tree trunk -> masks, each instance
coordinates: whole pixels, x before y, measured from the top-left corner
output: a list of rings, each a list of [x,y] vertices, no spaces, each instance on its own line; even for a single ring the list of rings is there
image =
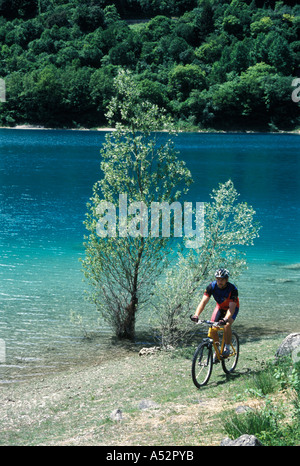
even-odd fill
[[[137,298],[138,290],[138,280],[139,270],[144,248],[144,239],[142,236],[141,240],[141,244],[139,248],[138,253],[137,259],[135,263],[133,277],[131,293],[131,300],[125,310],[126,314],[124,320],[120,326],[117,336],[120,339],[125,339],[134,340],[135,334],[135,318],[138,306],[138,296]]]
[[[121,324],[117,334],[118,339],[123,339],[134,340],[135,334],[135,313],[136,315],[138,301],[136,297],[132,297],[131,301],[127,307],[126,310],[126,316],[124,320]]]

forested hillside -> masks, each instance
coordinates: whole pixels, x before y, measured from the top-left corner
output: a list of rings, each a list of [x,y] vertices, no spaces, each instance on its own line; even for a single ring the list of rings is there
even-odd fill
[[[93,0],[0,0],[0,77],[5,80],[7,101],[0,103],[0,126],[10,126],[27,123],[53,127],[91,127],[106,126],[105,106],[114,94],[113,79],[120,67],[132,70],[143,98],[163,106],[174,117],[180,128],[204,128],[231,130],[245,129],[262,130],[290,130],[300,126],[299,105],[291,99],[293,78],[299,76],[300,38],[300,6],[295,2],[248,0],[123,0],[115,1]]]

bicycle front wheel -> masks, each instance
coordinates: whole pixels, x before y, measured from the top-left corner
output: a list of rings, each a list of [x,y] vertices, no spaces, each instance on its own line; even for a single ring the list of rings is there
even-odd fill
[[[205,342],[199,345],[195,352],[192,363],[192,378],[195,385],[198,388],[207,384],[212,372],[212,368],[213,362],[211,345]]]
[[[228,374],[232,373],[235,369],[238,361],[239,355],[239,340],[238,335],[234,332],[232,332],[231,348],[229,357],[222,359],[222,365],[223,371],[227,374]]]

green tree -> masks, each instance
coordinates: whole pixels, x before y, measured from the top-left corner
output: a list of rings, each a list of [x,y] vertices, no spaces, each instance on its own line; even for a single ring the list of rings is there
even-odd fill
[[[23,123],[27,116],[26,112],[26,108],[24,108],[24,102],[20,98],[20,94],[22,93],[24,82],[24,78],[21,72],[16,71],[11,73],[5,80],[6,88],[6,92],[9,96],[6,103],[2,103],[0,108],[1,114],[0,121],[2,125],[7,126],[5,125],[12,126],[19,122]]]
[[[273,23],[272,19],[268,16],[264,16],[257,21],[252,22],[250,26],[251,33],[255,36],[256,36],[260,33],[268,33],[273,27]]]
[[[178,65],[171,71],[169,81],[171,92],[181,99],[179,100],[185,100],[189,95],[192,90],[197,89],[204,89],[206,84],[205,77],[205,73],[200,67],[196,65],[189,64],[187,65]]]
[[[104,8],[104,22],[108,27],[115,24],[117,22],[121,20],[121,18],[119,14],[115,5],[109,5]]]
[[[271,74],[265,78],[262,84],[264,91],[264,99],[270,127],[273,131],[278,129],[285,130],[289,130],[299,124],[299,107],[292,100],[290,95],[292,76],[287,77],[276,74]]]
[[[96,113],[97,117],[97,124],[100,125],[107,124],[107,121],[105,117],[105,110],[107,107],[115,92],[114,85],[114,79],[118,71],[118,67],[111,65],[106,65],[108,66],[103,66],[99,69],[95,71],[91,77],[89,84],[90,95],[90,99],[92,103]]]
[[[147,78],[139,81],[139,87],[142,98],[153,103],[161,107],[166,108],[169,102],[167,96],[167,86],[154,81]]]
[[[80,124],[84,126],[90,126],[94,122],[93,117],[97,113],[94,102],[90,98],[90,81],[92,73],[92,68],[81,68],[77,69],[76,67],[68,66],[61,74],[63,101],[63,108],[65,124],[69,126]]]
[[[248,34],[249,29],[251,21],[251,10],[246,1],[236,0],[232,0],[226,9],[224,14],[223,25],[224,29],[228,32],[240,38],[244,35]]]
[[[268,57],[270,65],[275,66],[277,71],[288,74],[292,73],[293,67],[293,63],[292,54],[288,41],[278,35],[272,34],[272,41],[268,50]]]
[[[254,219],[255,213],[254,209],[245,202],[238,202],[239,195],[230,179],[224,183],[220,183],[218,189],[214,189],[211,194],[211,202],[205,203],[204,212],[204,239],[200,248],[188,250],[189,252],[179,256],[177,263],[168,268],[163,280],[157,281],[155,296],[151,302],[152,320],[153,331],[163,346],[174,345],[181,341],[186,341],[191,331],[188,316],[194,312],[199,300],[199,296],[203,291],[203,287],[212,276],[217,267],[224,266],[230,270],[232,278],[236,279],[247,267],[246,254],[242,247],[253,245],[254,239],[258,237],[259,225]]]
[[[213,9],[210,1],[206,0],[202,0],[200,4],[200,8],[194,10],[195,14],[195,18],[194,22],[195,26],[195,32],[198,37],[198,41],[202,42],[205,37],[214,31]]]
[[[140,41],[138,37],[134,33],[130,32],[127,37],[115,46],[110,49],[109,54],[109,58],[111,63],[117,65],[129,68],[135,67],[133,66],[136,65],[137,59],[140,53]]]
[[[173,37],[175,38],[170,38],[170,41],[168,49],[168,54],[173,60],[177,62],[188,63],[192,62],[194,57],[194,53],[192,47],[188,45],[188,44],[183,38],[177,37]]]
[[[206,95],[206,105],[205,110],[212,116],[211,121],[216,127],[230,128],[233,122],[235,126],[240,128],[242,125],[242,121],[241,117],[242,109],[241,103],[239,100],[239,78],[235,76],[230,80],[226,81],[223,83],[214,85],[210,87],[209,91]]]
[[[49,65],[42,69],[38,69],[25,74],[19,73],[14,73],[8,80],[8,93],[12,85],[12,94],[9,100],[9,107],[15,102],[14,108],[22,110],[21,122],[36,124],[42,123],[46,126],[56,126],[64,124],[63,103],[62,85],[61,72],[53,65]],[[20,84],[18,88],[15,87],[16,83]],[[21,84],[19,80],[21,76]]]
[[[242,40],[244,41],[239,41],[233,46],[231,54],[230,65],[231,71],[235,71],[239,73],[245,70],[249,67],[250,63],[249,52],[251,49],[251,42],[247,39]]]
[[[165,16],[159,15],[161,16],[157,16],[149,21],[146,26],[145,30],[145,34],[148,40],[152,40],[157,41],[163,37],[164,37],[170,34],[172,30],[172,20],[169,18]]]
[[[103,57],[103,53],[101,49],[95,42],[93,39],[92,35],[87,35],[85,39],[79,42],[80,47],[77,46],[78,54],[79,59],[80,57],[80,62],[82,66],[88,66],[98,68],[101,64],[101,60]]]
[[[72,21],[76,23],[84,33],[94,31],[96,28],[104,26],[104,13],[102,9],[99,5],[95,4],[89,5],[91,4],[79,4],[75,10],[73,14]]]
[[[204,42],[200,47],[195,49],[195,55],[201,62],[206,63],[210,63],[212,64],[219,61],[221,57],[223,49],[228,43],[225,38],[220,35],[218,36],[210,36],[207,42]]]
[[[244,72],[242,72],[240,77],[237,80],[236,90],[237,99],[240,104],[241,116],[246,117],[246,120],[253,122],[257,122],[262,127],[266,127],[269,121],[269,117],[266,105],[265,94],[265,84],[271,75],[276,73],[275,68],[265,63],[259,63],[254,66],[250,67]]]
[[[121,71],[115,79],[116,97],[112,98],[108,108],[108,117],[111,122],[117,120],[116,130],[106,136],[106,141],[101,151],[102,159],[101,163],[102,179],[94,185],[92,198],[88,208],[86,227],[89,232],[85,246],[86,250],[86,257],[83,263],[85,275],[92,285],[91,298],[106,321],[114,330],[118,338],[134,339],[136,314],[144,306],[149,303],[155,281],[167,264],[172,251],[166,249],[170,238],[145,234],[148,224],[143,215],[152,202],[166,202],[171,203],[180,198],[182,188],[185,192],[191,182],[191,175],[184,162],[179,160],[170,139],[165,139],[159,145],[154,132],[169,127],[170,121],[157,106],[142,100],[137,86],[129,72]],[[126,195],[129,203],[136,202],[137,208],[135,213],[128,210],[129,216],[125,223],[118,208],[120,194]],[[108,210],[117,224],[119,232],[117,235],[116,224],[107,222],[107,230],[101,230],[100,236],[96,226],[105,224],[108,211],[98,211],[101,205]],[[109,204],[101,204],[102,200]]]

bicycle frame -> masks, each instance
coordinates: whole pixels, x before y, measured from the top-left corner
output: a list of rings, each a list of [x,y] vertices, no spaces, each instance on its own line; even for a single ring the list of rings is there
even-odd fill
[[[224,349],[225,343],[225,336],[224,327],[220,326],[217,322],[202,320],[197,323],[198,325],[200,324],[204,324],[209,326],[210,328],[209,329],[207,338],[204,338],[203,341],[209,341],[212,345],[215,351],[215,353],[219,361],[223,360],[222,354]],[[218,345],[212,337],[213,330],[214,331],[222,334],[222,337],[221,342],[219,338],[219,343]],[[230,347],[231,345],[231,351],[229,355],[227,358],[237,355],[234,347],[231,342]]]
[[[208,333],[208,337],[209,339],[212,343],[213,348],[214,348],[217,359],[220,361],[223,359],[222,354],[224,349],[225,343],[225,336],[224,327],[218,326],[216,322],[206,321],[210,326]],[[222,334],[222,338],[217,344],[215,341],[212,337],[212,329],[219,334]],[[231,342],[230,346],[231,350],[229,356],[227,356],[227,358],[237,355],[234,347]]]

